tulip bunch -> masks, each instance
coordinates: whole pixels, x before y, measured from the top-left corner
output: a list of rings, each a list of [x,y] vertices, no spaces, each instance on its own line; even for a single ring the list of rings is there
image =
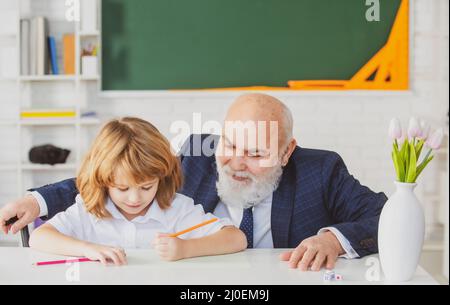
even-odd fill
[[[395,118],[390,122],[389,135],[394,142],[393,145],[392,157],[397,176],[397,181],[405,183],[415,183],[419,176],[434,157],[431,153],[435,150],[438,150],[442,144],[444,136],[444,130],[441,128],[430,134],[430,126],[424,121],[413,117],[410,120],[408,129],[406,134],[403,132],[400,121]],[[424,158],[420,158],[424,149],[428,150]]]

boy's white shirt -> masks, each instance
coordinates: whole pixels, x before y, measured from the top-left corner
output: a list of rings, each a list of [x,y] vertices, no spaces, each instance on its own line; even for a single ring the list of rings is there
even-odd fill
[[[157,202],[156,198],[144,216],[139,216],[129,222],[120,212],[112,201],[108,199],[106,206],[107,211],[111,214],[112,218],[103,219],[99,219],[86,211],[84,203],[80,195],[76,196],[76,203],[65,211],[58,214],[47,222],[53,226],[62,234],[81,240],[103,245],[119,247],[127,249],[138,248],[151,248],[151,244],[157,233],[175,233],[216,217],[210,213],[205,213],[203,207],[199,204],[195,205],[192,199],[181,194],[176,194],[170,208],[162,210]],[[234,226],[228,218],[222,218],[215,222],[180,236],[181,239],[187,239],[198,238],[213,234],[225,226]]]

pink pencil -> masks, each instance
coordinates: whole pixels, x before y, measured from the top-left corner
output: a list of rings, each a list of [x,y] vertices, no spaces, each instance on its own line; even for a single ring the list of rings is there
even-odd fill
[[[33,264],[33,265],[38,266],[54,265],[71,263],[75,263],[90,262],[97,262],[86,258],[81,258],[77,259],[73,259],[63,260],[52,261],[38,262]]]

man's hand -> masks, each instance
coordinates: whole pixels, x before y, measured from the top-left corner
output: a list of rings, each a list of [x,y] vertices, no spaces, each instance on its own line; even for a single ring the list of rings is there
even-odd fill
[[[14,235],[18,232],[23,228],[34,221],[35,219],[39,217],[40,211],[39,205],[35,198],[31,195],[28,195],[14,202],[8,204],[3,207],[0,211],[0,228],[3,233],[7,235],[10,230]],[[19,219],[15,224],[6,226],[6,222],[15,216]]]
[[[292,268],[298,268],[302,271],[307,271],[310,266],[312,271],[320,271],[323,266],[325,265],[327,269],[333,269],[336,261],[339,256],[345,253],[345,252],[338,240],[332,232],[329,231],[324,233],[311,237],[302,241],[298,247],[295,250],[286,252],[281,254],[280,257],[282,261],[289,261],[289,266]]]

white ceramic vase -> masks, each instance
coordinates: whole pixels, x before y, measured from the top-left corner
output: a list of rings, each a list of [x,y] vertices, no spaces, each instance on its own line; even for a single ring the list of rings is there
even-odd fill
[[[381,214],[379,223],[378,242],[380,259],[385,278],[389,282],[402,282],[409,281],[413,276],[416,271],[419,261],[423,245],[425,226],[424,213],[421,205],[414,192],[416,184],[395,182],[397,190],[386,203]]]

